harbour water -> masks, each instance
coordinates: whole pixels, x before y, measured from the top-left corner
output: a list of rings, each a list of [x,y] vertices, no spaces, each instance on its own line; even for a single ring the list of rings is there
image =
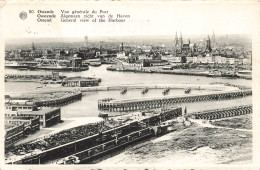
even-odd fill
[[[130,85],[135,83],[142,84],[199,84],[204,85],[216,82],[223,82],[251,86],[251,80],[239,79],[215,78],[196,76],[168,75],[170,74],[155,74],[124,72],[114,72],[105,70],[108,65],[103,65],[99,67],[90,67],[89,70],[80,72],[61,72],[60,74],[68,77],[73,76],[92,77],[94,76],[102,79],[101,85]],[[92,121],[99,120],[97,117],[99,113],[97,101],[103,98],[131,99],[135,98],[150,97],[159,97],[164,95],[162,93],[163,89],[155,89],[149,90],[146,94],[142,94],[142,90],[129,90],[123,95],[118,91],[100,91],[86,92],[81,100],[62,107],[61,110],[63,123],[57,125],[47,129],[51,131],[44,132],[38,131],[42,134],[36,134],[33,138],[32,136],[18,143],[22,143],[31,140],[37,136],[52,132],[52,133],[60,129],[64,129],[68,125],[66,128],[70,127],[70,121],[74,120],[74,126],[90,122]],[[187,160],[183,158],[193,156],[191,160],[195,160],[199,154],[191,155],[182,152],[184,157],[179,157],[177,158],[174,152],[165,152],[165,148],[161,147],[155,148],[147,145],[154,142],[149,140],[143,143],[139,143],[135,146],[129,146],[123,151],[114,156],[96,161],[102,164],[103,163],[113,163],[118,164],[123,163],[141,163],[135,160],[143,160],[143,153],[135,153],[136,148],[141,147],[145,150],[149,150],[149,153],[145,151],[146,163],[178,163]],[[176,104],[173,106],[183,106],[187,107],[187,112],[189,113],[212,109],[252,104],[252,96],[251,96],[229,100],[214,101]],[[18,95],[22,93],[30,92],[37,88],[41,84],[33,82],[5,82],[5,94],[14,95]],[[27,75],[38,74],[51,74],[51,71],[38,71],[5,69],[5,74],[23,74]],[[184,94],[184,89],[171,89],[168,94],[171,96]],[[162,140],[171,141],[172,139],[173,133],[169,133],[171,134],[164,136]],[[207,92],[207,90],[192,90],[190,94]],[[215,162],[218,158],[213,158],[209,160],[205,158],[205,161]],[[163,154],[161,159],[153,156],[159,153]],[[164,146],[164,142],[157,142],[161,145]],[[81,120],[80,124],[78,120],[79,118]],[[163,139],[167,137],[168,135],[169,139]],[[206,157],[210,157],[208,153]],[[132,157],[133,153],[135,158]],[[150,147],[153,148],[151,151]],[[131,160],[130,162],[126,160]]]
[[[101,85],[121,85],[123,84],[128,85],[136,83],[140,84],[209,84],[215,82],[225,82],[233,84],[239,84],[244,85],[251,86],[251,80],[241,79],[214,78],[198,76],[187,76],[177,75],[159,74],[151,73],[153,74],[143,73],[121,72],[117,72],[107,71],[106,69],[108,65],[103,65],[99,67],[90,67],[89,70],[80,72],[61,72],[60,74],[70,77],[75,76],[93,77],[94,76],[102,79]],[[142,94],[141,90],[131,90],[127,91],[125,95],[120,94],[120,91],[107,91],[87,92],[81,101],[76,102],[62,107],[62,118],[81,117],[97,117],[99,112],[97,102],[100,99],[105,98],[128,99],[147,97],[158,97],[163,96],[162,89],[157,89],[149,90],[146,94]],[[206,110],[207,109],[212,109],[235,106],[252,103],[252,96],[247,96],[249,97],[235,99],[228,101],[211,101],[207,102],[185,103],[179,104],[176,106],[187,106],[189,112]],[[5,94],[14,95],[18,95],[21,93],[29,92],[41,85],[39,83],[31,82],[6,82],[5,85]],[[35,71],[25,70],[5,69],[5,74],[22,74],[26,75],[39,74],[51,74],[51,71]],[[184,94],[183,89],[175,89],[169,91],[168,95],[170,96]],[[206,90],[192,90],[191,93],[202,93]]]

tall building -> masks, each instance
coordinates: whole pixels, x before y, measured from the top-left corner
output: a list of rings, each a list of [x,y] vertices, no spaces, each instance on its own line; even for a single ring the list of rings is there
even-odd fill
[[[124,51],[124,46],[123,41],[119,47],[119,51]]]
[[[179,42],[180,40],[181,51],[182,49],[183,42],[181,30],[180,32],[180,37]]]
[[[176,31],[176,34],[174,42],[174,51],[175,55],[178,54],[182,53],[182,48],[183,44],[182,35],[180,31],[180,37],[179,39]]]
[[[211,42],[209,35],[208,36],[208,37],[206,41],[206,51],[211,52],[212,51]]]
[[[216,43],[214,30],[213,29],[212,39],[211,39],[213,44],[215,44]]]
[[[102,49],[103,41],[100,41],[100,51]]]
[[[32,44],[32,50],[35,50],[35,47],[33,41]]]
[[[217,48],[217,44],[214,30],[213,31],[211,41],[211,45],[213,49],[216,49]]]
[[[177,30],[176,33],[174,41],[174,46],[175,48],[178,44],[178,41]]]
[[[84,38],[85,42],[85,46],[88,47],[88,36],[85,36]]]
[[[190,40],[189,38],[188,40],[185,44],[183,41],[182,34],[180,30],[180,35],[179,39],[176,31],[176,34],[174,42],[174,51],[175,55],[179,55],[181,54],[186,55],[191,52],[192,52],[192,50],[190,46],[191,45]]]

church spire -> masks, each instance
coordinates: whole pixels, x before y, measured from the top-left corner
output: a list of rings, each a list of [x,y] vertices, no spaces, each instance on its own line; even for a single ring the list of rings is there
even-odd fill
[[[182,37],[182,32],[180,30],[180,49],[182,53],[183,40]]]
[[[215,43],[215,37],[214,28],[213,30],[212,39],[212,43]]]
[[[176,33],[174,43],[175,48],[178,44],[178,39],[177,30]]]
[[[35,50],[35,47],[33,41],[32,44],[32,50]]]

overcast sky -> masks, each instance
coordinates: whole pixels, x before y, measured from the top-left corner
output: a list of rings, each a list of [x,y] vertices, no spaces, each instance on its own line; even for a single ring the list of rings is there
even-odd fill
[[[17,5],[7,4],[3,9],[3,27],[4,35],[6,38],[10,37],[14,38],[23,37],[76,37],[88,35],[89,36],[108,36],[143,35],[175,35],[176,29],[179,33],[180,29],[183,35],[186,34],[212,34],[213,28],[216,34],[250,34],[257,29],[256,23],[259,22],[257,19],[259,12],[255,3],[203,3],[179,2],[181,3],[163,2],[154,2],[150,3],[140,2],[130,2],[126,3],[118,2],[103,3],[97,2],[89,2],[84,4],[68,4],[41,4],[41,6],[35,3],[23,5]],[[61,9],[70,10],[108,10],[112,15],[121,14],[129,15],[132,17],[124,23],[64,23],[60,22]],[[19,13],[22,11],[34,10],[36,13],[38,9],[45,10],[54,10],[54,11],[58,18],[54,19],[52,23],[38,23],[37,20],[36,14],[28,14],[28,18],[22,21],[19,17]]]

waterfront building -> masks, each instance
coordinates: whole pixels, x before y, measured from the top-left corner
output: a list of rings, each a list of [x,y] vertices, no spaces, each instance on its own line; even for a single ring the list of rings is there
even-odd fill
[[[227,58],[225,57],[221,57],[221,62],[222,64],[226,64],[227,62]]]
[[[192,57],[193,64],[194,63],[199,63],[198,57],[196,56],[194,57]]]
[[[186,57],[186,62],[188,63],[192,63],[193,61],[193,57]]]
[[[44,127],[49,127],[55,124],[56,124],[61,121],[61,113],[60,108],[55,108],[56,107],[52,108],[42,108],[41,110],[33,111],[19,111],[18,114],[20,116],[28,117],[33,116],[39,116],[40,120],[40,125]]]
[[[245,59],[242,59],[242,64],[245,65],[251,65],[251,60],[247,58],[243,58]]]
[[[35,106],[33,102],[28,100],[29,101],[25,101],[25,103],[18,102],[17,100],[11,100],[13,101],[9,101],[5,103],[5,108],[6,110],[15,111],[25,110],[26,111],[32,111],[37,110],[37,106],[36,105]]]
[[[55,59],[56,54],[51,50],[47,49],[43,51],[42,57],[48,59]]]
[[[176,57],[178,56],[174,57],[173,57],[170,59],[169,60],[170,63],[181,63],[181,57]]]
[[[124,51],[121,51],[117,53],[117,57],[118,59],[127,60],[128,57],[126,55]]]
[[[6,108],[5,113],[5,115],[3,116],[7,117],[14,116],[18,116],[18,111],[7,110]]]
[[[66,79],[63,82],[63,86],[68,87],[78,87],[76,86],[81,87],[98,86],[100,81],[101,80],[96,78],[82,77],[70,77]]]
[[[134,63],[138,61],[139,59],[138,55],[133,53],[129,53],[129,55],[127,59],[127,63]]]
[[[8,123],[5,123],[5,148],[9,148],[11,146],[15,143],[23,138],[24,138],[24,124],[17,125]]]
[[[73,59],[71,61],[71,66],[76,68],[77,67],[81,67],[82,65],[82,59],[79,57],[73,57]]]
[[[222,63],[221,56],[217,55],[218,56],[213,56],[213,59],[214,63],[222,64],[220,63]]]
[[[5,116],[5,123],[11,124],[18,125],[24,124],[24,134],[27,135],[31,133],[33,133],[39,130],[40,130],[40,121],[39,116],[27,116],[29,117],[21,116]]]
[[[168,61],[160,60],[142,60],[142,66],[145,67],[160,66],[168,65],[169,64]]]
[[[235,64],[235,59],[233,58],[226,58],[226,64],[232,65]]]

